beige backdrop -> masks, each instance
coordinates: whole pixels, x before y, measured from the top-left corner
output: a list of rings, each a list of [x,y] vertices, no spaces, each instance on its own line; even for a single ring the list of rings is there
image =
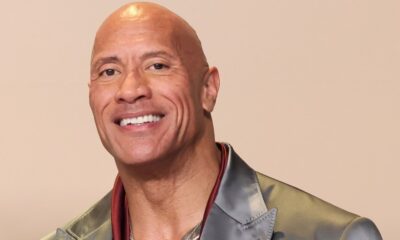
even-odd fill
[[[399,219],[400,116],[400,1],[330,0],[279,1],[275,0],[243,1],[190,0],[160,1],[189,21],[198,31],[210,63],[219,67],[222,80],[222,86],[214,116],[218,140],[229,142],[254,167],[269,175],[299,187],[339,206],[373,219],[381,230],[385,239],[397,239]],[[1,239],[37,239],[83,211],[111,188],[116,171],[112,158],[103,150],[96,133],[87,101],[88,66],[92,41],[97,27],[105,16],[126,1],[27,0],[23,1],[1,1],[0,6],[0,27],[1,31],[0,58],[1,73],[0,84],[0,161],[0,229]]]

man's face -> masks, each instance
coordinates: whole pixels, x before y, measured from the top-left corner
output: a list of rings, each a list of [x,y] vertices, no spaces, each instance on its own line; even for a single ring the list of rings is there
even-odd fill
[[[152,23],[131,23],[127,22],[110,28],[97,38],[91,64],[90,105],[93,112],[97,128],[103,144],[110,153],[119,161],[126,164],[142,163],[171,156],[184,147],[191,144],[198,139],[204,128],[203,112],[201,100],[202,77],[207,70],[202,74],[195,65],[192,70],[180,52],[181,43],[176,38],[170,28]]]

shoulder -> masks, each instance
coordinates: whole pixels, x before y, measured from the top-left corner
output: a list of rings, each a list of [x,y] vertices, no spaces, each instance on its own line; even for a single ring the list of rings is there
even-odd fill
[[[357,217],[359,218],[354,219],[346,228],[344,231],[341,239],[346,240],[356,240],[360,239],[377,240],[382,240],[382,238],[375,224],[370,220],[366,218],[361,217]]]
[[[41,239],[42,240],[62,240],[85,239],[112,239],[111,226],[111,193],[109,193],[81,215],[71,221],[60,228]]]
[[[333,205],[315,196],[295,187],[270,177],[256,171],[256,174],[264,200],[266,203],[268,208],[275,207],[288,214],[294,213],[299,214],[299,213],[308,215],[312,213],[314,217],[322,217],[328,215],[344,221],[350,221],[358,215],[348,212]]]
[[[282,235],[289,239],[293,238],[298,239],[308,239],[311,235],[317,239],[338,239],[342,240],[365,239],[376,240],[381,239],[379,232],[373,222],[368,219],[364,218],[335,206],[319,198],[290,185],[269,177],[263,174],[256,172],[256,174],[264,200],[268,208],[275,208],[278,210],[275,228],[277,236]]]

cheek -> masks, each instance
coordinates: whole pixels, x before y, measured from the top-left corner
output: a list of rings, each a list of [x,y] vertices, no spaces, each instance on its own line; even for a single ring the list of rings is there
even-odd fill
[[[197,88],[186,81],[179,81],[174,84],[170,84],[163,86],[160,90],[165,97],[171,102],[177,115],[176,114],[177,120],[176,118],[177,123],[185,132],[193,130],[193,128],[200,127],[201,114],[203,112],[200,99],[200,94]]]
[[[112,88],[105,86],[98,86],[94,85],[96,86],[91,86],[89,92],[89,102],[96,122],[101,121],[102,117],[103,114],[107,106],[113,101],[114,97],[114,91],[112,91]]]
[[[179,112],[184,111],[186,111],[186,108],[192,108],[193,102],[193,97],[191,91],[188,87],[189,87],[188,84],[182,83],[183,82],[179,82],[175,83],[166,83],[158,86],[158,92],[170,102]]]

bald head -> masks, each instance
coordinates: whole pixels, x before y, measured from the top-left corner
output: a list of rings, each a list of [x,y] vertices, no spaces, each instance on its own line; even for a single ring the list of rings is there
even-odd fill
[[[98,52],[102,50],[103,44],[111,39],[113,35],[124,30],[128,30],[137,32],[154,31],[154,36],[158,35],[163,38],[175,47],[178,54],[181,58],[182,62],[194,71],[189,74],[198,74],[207,70],[208,64],[199,39],[195,31],[186,21],[176,14],[164,7],[154,3],[148,3],[143,2],[139,3],[131,3],[124,5],[107,17],[98,30],[95,39],[92,55],[92,60]],[[127,34],[125,37],[135,37]]]
[[[160,5],[153,3],[130,3],[125,5],[124,5],[115,11],[109,16],[108,16],[99,29],[97,35],[108,28],[112,28],[117,27],[118,24],[127,23],[147,23],[155,24],[155,26],[173,26],[185,31],[197,40],[198,40],[195,32],[191,26],[182,18],[166,8]]]

